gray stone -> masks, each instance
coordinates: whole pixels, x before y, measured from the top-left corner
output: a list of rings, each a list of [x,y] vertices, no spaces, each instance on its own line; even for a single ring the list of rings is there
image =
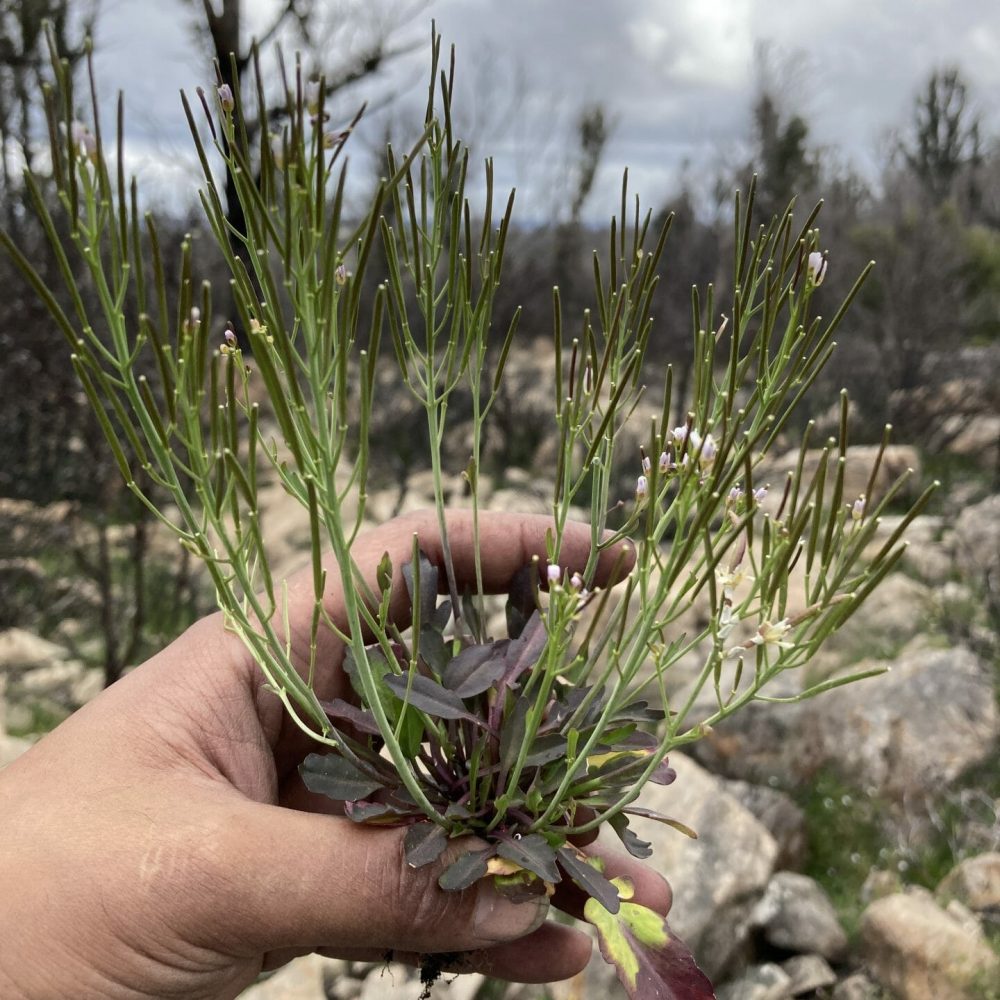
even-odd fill
[[[375,967],[365,979],[358,1000],[418,1000],[422,991],[422,985],[417,977],[408,976],[406,971],[395,965],[387,968],[383,965]]]
[[[0,669],[14,674],[46,667],[56,662],[65,661],[68,657],[68,653],[64,648],[22,629],[12,628],[0,633]]]
[[[847,945],[846,934],[840,925],[835,911],[824,891],[812,878],[792,872],[782,871],[773,876],[752,915],[753,924],[761,929],[766,940],[774,946],[784,950],[804,954],[813,953],[835,961],[845,953]]]
[[[989,579],[996,580],[1000,573],[1000,493],[962,510],[955,522],[954,535],[954,555],[956,568],[964,582],[974,585],[986,585]]]
[[[778,846],[778,855],[775,860],[775,868],[795,870],[805,864],[808,848],[806,821],[804,813],[786,793],[774,788],[742,781],[731,781],[726,784],[726,790],[731,794],[761,822],[775,839]]]
[[[748,968],[740,978],[725,984],[717,990],[717,1000],[791,1000],[792,996],[791,989],[792,981],[790,976],[778,965],[770,963]]]
[[[936,894],[941,901],[958,900],[970,909],[977,912],[994,911],[1000,913],[1000,852],[990,852],[963,860],[946,876],[937,887]]]
[[[778,851],[776,842],[761,823],[727,791],[725,783],[679,753],[669,759],[677,774],[677,780],[669,786],[646,786],[640,804],[679,819],[699,833],[695,841],[670,828],[650,820],[635,818],[630,822],[637,835],[653,844],[654,853],[651,861],[669,881],[675,894],[669,922],[677,934],[688,944],[707,976],[716,979],[749,937],[749,916],[770,878]]]
[[[883,995],[881,989],[862,973],[856,973],[839,982],[834,988],[832,995],[832,1000],[882,1000]]]
[[[955,919],[937,904],[929,892],[912,890],[875,900],[863,913],[861,924],[861,946],[870,972],[879,983],[903,1000],[978,1000],[989,995],[991,989],[1000,989],[1000,960],[980,934],[972,933],[968,925]]]
[[[904,650],[890,666],[890,673],[830,691],[818,698],[794,705],[752,704],[735,717],[718,726],[713,739],[700,742],[695,753],[711,769],[731,777],[765,781],[774,776],[792,786],[808,781],[819,770],[832,764],[857,784],[897,798],[919,797],[947,785],[966,770],[991,758],[1000,735],[1000,714],[996,705],[992,667],[964,646],[941,649],[924,647]]]
[[[780,965],[791,980],[789,991],[794,998],[834,985],[837,981],[837,977],[827,961],[820,955],[813,954],[794,956]]]

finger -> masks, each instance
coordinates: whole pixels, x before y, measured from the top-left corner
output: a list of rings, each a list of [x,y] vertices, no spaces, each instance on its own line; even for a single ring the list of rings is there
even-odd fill
[[[396,949],[417,953],[477,951],[529,934],[541,924],[549,907],[546,898],[516,905],[498,894],[488,878],[461,892],[445,892],[436,882],[444,867],[476,841],[453,841],[438,862],[415,869],[406,864],[403,846],[404,829],[360,828],[348,820],[296,812],[272,806],[247,803],[239,807],[219,831],[211,848],[214,869],[205,882],[214,886],[210,912],[200,913],[199,919],[222,935],[220,945],[254,954],[326,944],[343,948]]]
[[[479,973],[510,982],[531,983],[547,983],[572,978],[586,967],[592,951],[592,942],[589,936],[579,930],[548,921],[531,934],[507,943],[478,951],[460,953],[441,965],[442,971],[448,973]],[[348,961],[379,963],[396,962],[416,967],[428,964],[428,954],[397,951],[388,952],[368,949],[319,948],[319,954]]]

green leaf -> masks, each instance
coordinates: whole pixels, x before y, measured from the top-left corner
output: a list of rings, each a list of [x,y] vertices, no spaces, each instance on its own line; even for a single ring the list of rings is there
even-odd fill
[[[571,880],[590,897],[597,900],[610,913],[617,914],[621,905],[617,887],[602,874],[571,846],[564,846],[557,851],[559,865]]]
[[[470,698],[487,690],[503,675],[506,665],[503,653],[507,644],[504,640],[498,643],[470,646],[454,657],[443,673],[442,684],[461,698]]]
[[[515,862],[549,882],[555,883],[561,880],[556,861],[556,853],[546,839],[539,834],[530,834],[517,839],[501,842],[497,847],[496,852],[499,856]]]
[[[433,717],[448,719],[466,719],[477,721],[466,709],[461,699],[454,693],[449,691],[433,680],[418,674],[410,675],[387,674],[384,678],[385,685],[399,698],[413,707]]]
[[[601,952],[606,961],[614,966],[619,979],[631,1000],[715,1000],[715,992],[710,982],[697,966],[687,946],[672,933],[664,917],[647,907],[630,902],[634,890],[626,879],[613,879],[612,884],[617,888],[621,901],[617,915],[612,913],[593,897],[584,906],[584,918],[596,928]]]
[[[513,710],[508,713],[503,720],[501,731],[500,754],[500,765],[501,771],[505,776],[514,765],[525,738],[527,715],[531,707],[527,699],[521,698],[514,703]]]
[[[420,822],[410,827],[405,835],[404,846],[407,864],[411,867],[418,868],[437,860],[447,845],[448,839],[447,834],[443,827],[431,822]]]
[[[327,796],[337,801],[352,802],[362,799],[385,786],[338,754],[309,754],[300,766],[300,772],[304,783],[309,791]]]
[[[469,852],[461,856],[447,868],[438,879],[439,886],[446,891],[457,891],[467,888],[486,875],[488,860],[495,855],[497,850],[493,845],[482,850]]]

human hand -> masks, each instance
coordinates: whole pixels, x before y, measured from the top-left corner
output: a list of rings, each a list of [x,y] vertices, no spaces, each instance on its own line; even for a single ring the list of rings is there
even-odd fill
[[[297,765],[316,746],[294,725],[240,641],[214,615],[196,624],[166,649],[96,698],[0,774],[0,996],[19,997],[233,998],[262,972],[311,951],[358,961],[418,960],[419,955],[438,952],[470,953],[462,968],[516,981],[541,982],[569,978],[585,966],[591,952],[590,938],[578,930],[545,920],[547,902],[513,904],[495,893],[488,879],[461,893],[443,892],[435,882],[455,847],[436,864],[413,870],[404,863],[403,829],[363,827],[328,813],[333,804],[304,790]],[[544,551],[548,518],[484,513],[479,522],[486,589],[503,593],[517,569]],[[410,557],[414,532],[431,560],[441,565],[440,539],[433,514],[401,517],[359,538],[353,552],[357,565],[374,570],[386,550],[397,568]],[[671,892],[662,878],[624,854],[605,853],[607,875],[633,879],[637,900],[666,914]],[[341,643],[329,632],[322,637],[316,691],[324,699],[349,696]],[[449,535],[459,586],[474,581],[471,517],[461,511],[449,514]],[[289,585],[293,650],[308,647],[313,577]],[[582,569],[590,549],[590,527],[569,525],[562,560],[571,569]],[[582,893],[560,886],[553,902],[580,917]],[[325,601],[332,619],[344,625],[343,594],[334,582]],[[398,584],[393,611],[405,625],[406,591]],[[617,554],[603,553],[597,583],[606,582]]]

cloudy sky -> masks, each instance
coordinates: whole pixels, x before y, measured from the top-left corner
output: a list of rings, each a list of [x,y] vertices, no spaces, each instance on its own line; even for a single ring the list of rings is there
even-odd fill
[[[976,104],[995,135],[1000,131],[1000,5],[994,0],[835,0],[789,3],[755,0],[434,0],[398,37],[419,43],[427,36],[432,15],[447,40],[457,43],[463,118],[478,152],[494,154],[502,182],[519,186],[523,207],[540,214],[557,194],[567,163],[565,137],[582,105],[601,101],[616,123],[606,161],[587,211],[601,219],[612,210],[622,168],[628,165],[637,186],[653,204],[668,193],[686,163],[689,177],[706,176],[718,159],[735,159],[746,137],[755,83],[755,49],[769,45],[772,65],[791,108],[806,115],[817,143],[839,148],[862,170],[872,176],[889,131],[907,120],[915,94],[934,67],[958,65],[971,86]],[[98,36],[99,70],[105,94],[126,89],[134,162],[160,187],[183,189],[193,175],[176,94],[181,87],[191,90],[206,77],[203,52],[193,34],[200,2],[185,5],[184,0],[105,0]],[[405,119],[408,98],[416,110],[427,53],[425,45],[376,81],[370,95],[377,101],[397,94],[393,115]],[[249,30],[266,22],[275,0],[246,0]],[[404,0],[368,0],[370,10],[406,7]],[[375,146],[380,127],[370,124],[370,145]]]

